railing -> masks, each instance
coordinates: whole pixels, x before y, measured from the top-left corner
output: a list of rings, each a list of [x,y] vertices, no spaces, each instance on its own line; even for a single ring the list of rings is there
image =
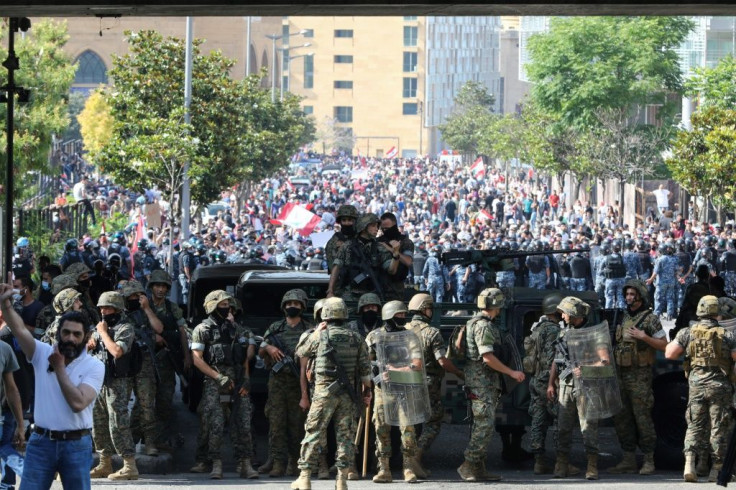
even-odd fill
[[[87,221],[92,218],[88,216],[85,220],[84,211],[84,206],[81,202],[62,206],[49,205],[39,208],[17,209],[17,216],[18,236],[27,236],[28,232],[39,229],[52,230],[59,230],[62,237],[72,236],[79,237],[88,231]],[[57,213],[55,219],[54,213]]]

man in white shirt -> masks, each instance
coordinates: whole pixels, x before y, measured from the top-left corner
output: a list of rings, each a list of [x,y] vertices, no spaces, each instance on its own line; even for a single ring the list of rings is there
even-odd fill
[[[94,226],[96,223],[96,219],[94,214],[94,210],[90,201],[87,195],[86,188],[88,181],[86,176],[82,176],[81,180],[73,186],[73,195],[76,201],[80,203],[84,206],[84,216],[85,222],[88,214],[91,215],[92,223]]]
[[[663,184],[660,184],[658,189],[651,193],[656,196],[657,202],[657,206],[661,216],[669,207],[669,199],[670,191],[665,188]]]
[[[70,312],[61,317],[57,334],[57,343],[53,346],[42,343],[34,338],[12,306],[13,286],[9,284],[0,284],[0,307],[3,316],[26,357],[32,362],[35,374],[35,399],[33,431],[27,447],[22,482],[23,490],[49,490],[56,472],[60,474],[63,488],[78,490],[87,490],[91,488],[89,470],[92,465],[92,441],[91,434],[93,405],[104,380],[105,368],[103,363],[87,354],[86,347],[91,332],[85,331],[84,318],[79,312]]]

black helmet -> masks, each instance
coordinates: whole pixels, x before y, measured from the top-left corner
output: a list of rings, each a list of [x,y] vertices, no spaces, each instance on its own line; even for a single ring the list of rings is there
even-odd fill
[[[646,241],[642,238],[641,238],[637,240],[637,244],[636,245],[639,252],[649,251],[649,247]]]
[[[206,254],[207,250],[207,246],[202,243],[197,246],[197,251],[198,251],[200,255],[202,255]]]
[[[78,242],[76,239],[72,238],[66,241],[65,247],[65,251],[70,252],[74,251],[78,249]]]
[[[633,250],[635,247],[635,243],[633,239],[627,238],[624,243],[624,247],[628,250]]]
[[[148,244],[148,240],[144,238],[142,238],[138,240],[137,245],[139,249],[144,249],[146,248]]]

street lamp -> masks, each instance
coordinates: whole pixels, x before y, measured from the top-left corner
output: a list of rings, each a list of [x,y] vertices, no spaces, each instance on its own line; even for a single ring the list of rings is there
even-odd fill
[[[310,47],[312,43],[305,43],[302,45],[293,47],[279,48],[283,53],[283,59],[284,61],[283,66],[287,68],[287,74],[290,69],[290,60],[298,58],[312,55],[315,53],[311,52],[305,55],[290,56],[289,51],[293,49],[297,49],[301,48]],[[280,100],[283,101],[283,95],[286,90],[284,73],[281,74],[280,93]]]
[[[274,34],[264,36],[272,41],[272,102],[275,102],[275,95],[276,85],[275,81],[276,69],[276,40],[282,40],[289,37],[306,34],[308,31],[304,29],[297,32],[288,34]],[[283,40],[282,42],[282,51],[283,49]]]

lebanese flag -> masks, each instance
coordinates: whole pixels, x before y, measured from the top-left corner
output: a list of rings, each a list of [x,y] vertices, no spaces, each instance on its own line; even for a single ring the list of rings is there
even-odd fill
[[[385,155],[385,158],[393,158],[397,156],[398,155],[398,151],[395,146],[392,146]]]
[[[493,219],[491,214],[485,209],[482,209],[479,213],[479,218],[486,219],[484,220],[490,221]]]
[[[479,156],[475,161],[470,167],[471,174],[475,179],[479,179],[485,177],[486,172],[484,163],[482,157]]]
[[[357,150],[357,154],[361,165],[364,169],[366,166],[366,159],[363,155],[362,157],[361,155],[359,147]]]
[[[299,205],[292,203],[287,203],[282,209],[277,219],[270,220],[272,224],[288,226],[297,229],[302,236],[306,236],[310,235],[321,220],[319,216],[311,212]]]
[[[146,237],[144,223],[142,215],[139,214],[138,218],[138,222],[136,226],[136,235],[135,239],[131,248],[131,255],[134,255],[138,250],[138,243],[141,239]],[[131,268],[130,275],[131,279],[135,277],[134,274],[134,260],[131,260]]]
[[[288,178],[285,182],[285,185],[287,189],[291,192],[293,192],[295,188],[294,187],[292,183],[291,183],[289,179]]]

